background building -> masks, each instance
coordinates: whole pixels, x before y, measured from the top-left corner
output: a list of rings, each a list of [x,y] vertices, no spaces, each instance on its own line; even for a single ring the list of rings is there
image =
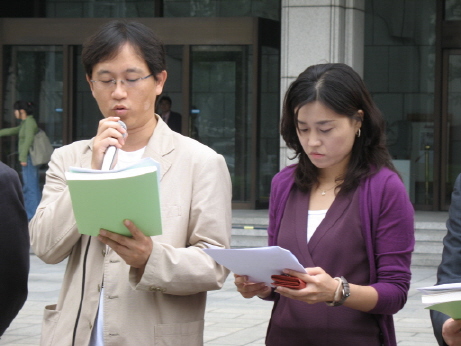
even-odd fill
[[[153,28],[167,45],[169,77],[164,92],[174,100],[172,109],[183,115],[183,134],[196,138],[224,155],[232,175],[234,208],[267,208],[271,177],[281,168],[290,163],[290,154],[279,137],[280,102],[290,82],[309,65],[324,62],[343,62],[349,64],[363,76],[388,124],[389,148],[401,173],[416,210],[446,210],[450,202],[450,195],[454,181],[461,167],[461,0],[451,0],[17,0],[2,2],[0,6],[0,110],[0,127],[8,127],[16,124],[11,106],[17,98],[31,100],[37,105],[39,122],[57,146],[94,135],[100,115],[88,87],[80,61],[82,41],[105,22],[113,18],[128,18],[138,20]],[[13,167],[16,163],[16,140],[9,138],[0,140],[0,159]]]

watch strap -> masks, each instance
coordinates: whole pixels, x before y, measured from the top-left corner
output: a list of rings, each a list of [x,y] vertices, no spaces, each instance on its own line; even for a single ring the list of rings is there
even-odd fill
[[[324,302],[329,306],[339,306],[343,304],[350,295],[350,288],[349,284],[346,279],[343,276],[339,277],[335,277],[334,279],[340,282],[337,289],[335,293],[334,301],[328,302]],[[338,295],[339,291],[342,286],[342,295],[339,299]]]

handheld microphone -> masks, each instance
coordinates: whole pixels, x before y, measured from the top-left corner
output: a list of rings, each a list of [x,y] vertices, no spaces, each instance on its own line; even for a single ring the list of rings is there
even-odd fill
[[[115,163],[115,159],[117,155],[118,149],[117,147],[113,146],[109,146],[105,152],[102,165],[101,170],[109,170],[113,169],[113,164]],[[123,129],[127,130],[126,124],[123,121],[119,120],[118,121],[118,122]],[[126,132],[123,136],[124,137],[126,136]]]

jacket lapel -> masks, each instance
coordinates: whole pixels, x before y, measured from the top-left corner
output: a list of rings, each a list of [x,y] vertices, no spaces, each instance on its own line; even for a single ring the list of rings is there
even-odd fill
[[[93,137],[88,143],[88,147],[84,155],[81,155],[81,157],[80,164],[82,168],[91,168],[91,163],[93,147],[94,139]]]
[[[143,157],[150,157],[159,162],[161,166],[160,179],[161,181],[164,175],[168,172],[172,164],[169,155],[173,152],[175,148],[173,138],[173,132],[165,123],[161,118],[162,117],[157,116],[158,123],[157,124],[153,134],[150,139],[146,147]]]

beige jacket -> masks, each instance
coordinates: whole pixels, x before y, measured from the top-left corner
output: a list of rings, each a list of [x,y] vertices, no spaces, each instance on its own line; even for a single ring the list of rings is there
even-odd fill
[[[41,345],[71,345],[82,294],[82,279],[85,274],[84,294],[76,331],[75,346],[88,345],[98,306],[100,288],[104,280],[104,345],[175,345],[202,345],[206,291],[220,289],[229,271],[217,264],[201,250],[208,243],[224,248],[229,247],[231,224],[231,184],[228,170],[223,157],[204,145],[170,130],[160,118],[155,130],[146,148],[144,156],[153,158],[161,164],[161,194],[163,235],[153,237],[153,250],[141,280],[137,283],[135,269],[131,268],[112,250],[106,251],[105,245],[94,238],[78,233],[72,210],[70,197],[64,174],[70,166],[90,167],[92,152],[92,140],[80,141],[55,150],[50,162],[42,199],[36,214],[30,224],[30,233],[33,250],[45,263],[54,264],[69,258],[59,298],[57,305],[46,306],[42,330]],[[84,273],[83,272],[86,247],[90,241]]]

